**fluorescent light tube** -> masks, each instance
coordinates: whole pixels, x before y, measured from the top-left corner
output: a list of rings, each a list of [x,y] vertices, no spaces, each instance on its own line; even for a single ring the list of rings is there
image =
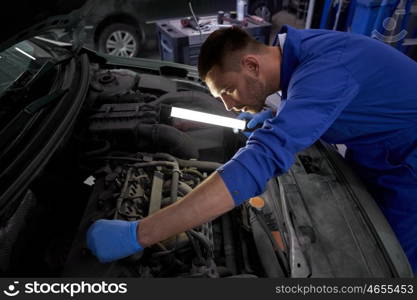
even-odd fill
[[[220,116],[212,114],[200,112],[182,108],[172,107],[171,112],[171,117],[181,118],[193,121],[199,122],[226,127],[244,130],[246,125],[246,121],[227,117]]]

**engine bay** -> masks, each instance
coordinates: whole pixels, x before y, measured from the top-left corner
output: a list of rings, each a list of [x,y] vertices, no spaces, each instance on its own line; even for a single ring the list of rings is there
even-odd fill
[[[26,221],[22,224],[17,219],[11,226],[21,233],[12,246],[18,251],[10,254],[9,274],[61,276],[159,277],[251,277],[266,276],[260,264],[251,229],[248,205],[242,206],[212,221],[149,247],[141,253],[110,264],[101,264],[90,252],[86,246],[86,231],[93,222],[99,219],[139,220],[179,200],[191,191],[237,151],[244,144],[246,137],[229,129],[185,120],[169,118],[169,110],[172,105],[234,117],[233,113],[225,111],[222,104],[205,92],[188,88],[189,83],[178,82],[161,76],[137,72],[127,69],[103,69],[97,64],[92,64],[89,92],[73,132],[65,147],[54,156],[44,172],[35,182],[22,203],[32,208],[24,211]],[[33,250],[26,252],[28,246]]]
[[[227,115],[221,104],[205,93],[178,89],[174,82],[159,76],[137,73],[124,69],[98,70],[92,77],[89,99],[93,113],[88,118],[88,131],[97,141],[102,141],[102,148],[87,151],[88,162],[99,167],[88,179],[94,181],[94,187],[64,269],[64,276],[191,277],[206,277],[211,278],[237,276],[250,277],[266,276],[259,266],[259,261],[249,223],[249,208],[245,206],[191,230],[179,234],[145,249],[145,251],[109,265],[99,263],[86,247],[85,236],[88,227],[97,219],[139,220],[173,203],[190,192],[236,151],[244,142],[244,138],[227,129],[195,122],[170,118],[166,112],[171,105]]]

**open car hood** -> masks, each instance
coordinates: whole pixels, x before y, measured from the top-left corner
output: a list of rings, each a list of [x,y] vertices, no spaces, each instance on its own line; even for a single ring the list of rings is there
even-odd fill
[[[12,6],[7,6],[7,9],[1,9],[0,16],[1,23],[0,38],[0,51],[1,51],[21,41],[37,35],[41,35],[53,29],[64,28],[70,27],[77,23],[88,10],[88,0],[73,0],[69,1],[61,0],[46,0],[42,1],[14,0]]]

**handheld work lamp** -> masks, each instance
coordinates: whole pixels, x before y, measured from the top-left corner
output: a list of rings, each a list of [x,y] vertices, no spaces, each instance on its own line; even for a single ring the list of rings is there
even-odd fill
[[[226,117],[213,114],[200,112],[198,111],[181,108],[176,107],[172,107],[170,116],[173,117],[199,122],[231,128],[239,130],[245,130],[246,124],[246,120],[240,120],[233,118]]]

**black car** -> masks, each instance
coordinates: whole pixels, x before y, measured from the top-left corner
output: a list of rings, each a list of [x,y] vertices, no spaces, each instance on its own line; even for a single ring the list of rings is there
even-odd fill
[[[223,127],[171,118],[169,112],[173,106],[187,108],[232,117],[234,113],[225,111],[223,105],[211,96],[194,67],[161,61],[113,56],[94,52],[79,45],[66,44],[34,36],[68,23],[81,12],[75,11],[72,15],[51,18],[36,24],[42,14],[34,14],[34,18],[25,20],[32,28],[3,32],[0,51],[0,271],[2,276],[47,277],[59,276],[80,277],[226,277],[412,277],[412,271],[398,241],[376,204],[333,146],[319,142],[298,154],[295,164],[287,174],[271,180],[261,199],[254,199],[207,223],[146,248],[142,253],[108,264],[100,264],[86,247],[86,230],[97,219],[137,220],[175,202],[193,189],[245,144],[245,136]],[[61,5],[59,13],[66,12]]]

